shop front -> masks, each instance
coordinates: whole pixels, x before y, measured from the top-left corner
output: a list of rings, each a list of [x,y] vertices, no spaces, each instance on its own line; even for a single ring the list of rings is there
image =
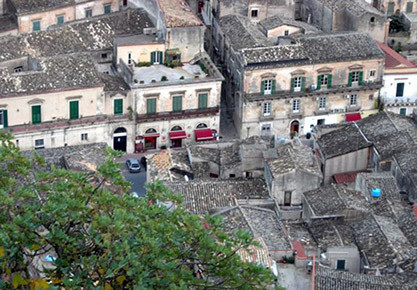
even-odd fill
[[[182,130],[183,129],[179,126],[174,126],[169,133],[169,138],[171,142],[171,148],[177,148],[182,147],[183,139],[187,138],[186,137],[186,132]]]
[[[157,139],[158,139],[160,135],[155,129],[151,128],[146,131],[143,137],[144,137],[144,149],[146,150],[150,150],[157,149]]]

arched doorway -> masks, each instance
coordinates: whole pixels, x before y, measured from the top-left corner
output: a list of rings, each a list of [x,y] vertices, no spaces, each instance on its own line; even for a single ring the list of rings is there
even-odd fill
[[[157,138],[160,136],[154,128],[150,128],[145,131],[145,136],[144,134],[145,140],[145,149],[148,150],[156,149],[157,147]]]
[[[186,134],[183,130],[181,126],[176,126],[172,127],[171,131],[169,134],[169,135],[171,142],[171,147],[174,148],[182,147],[182,139],[186,138]]]
[[[291,122],[290,129],[290,134],[293,135],[298,135],[299,131],[299,121],[295,120]]]
[[[127,148],[127,131],[125,128],[121,127],[120,127],[116,129],[113,134],[113,149],[116,150],[126,152]]]
[[[196,129],[201,129],[209,127],[205,124],[205,123],[201,123],[197,125]]]

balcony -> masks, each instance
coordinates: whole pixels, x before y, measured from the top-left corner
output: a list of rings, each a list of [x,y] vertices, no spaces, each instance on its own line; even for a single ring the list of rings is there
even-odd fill
[[[213,108],[199,109],[185,110],[177,112],[160,112],[152,114],[138,114],[137,117],[137,121],[140,122],[150,122],[164,120],[180,119],[196,117],[211,115],[215,115],[219,113],[220,112],[219,107],[211,107]]]
[[[264,114],[262,111],[259,118],[260,121],[269,121],[274,119],[275,115],[273,111],[271,111],[270,114]]]
[[[384,96],[383,98],[382,96],[382,102],[383,102],[385,106],[416,106],[417,104],[417,96],[407,97],[388,97]]]
[[[346,112],[356,112],[361,110],[361,106],[357,105],[351,105],[346,107]]]
[[[304,110],[302,109],[301,109],[297,111],[295,111],[291,109],[292,110],[288,110],[288,114],[287,114],[290,119],[297,119],[302,118],[304,114]]]
[[[318,116],[322,115],[326,115],[330,113],[330,109],[326,106],[325,108],[316,108],[316,111],[315,109],[314,114]]]
[[[344,93],[355,92],[365,90],[374,90],[382,88],[382,82],[365,82],[360,86],[352,86],[350,87],[346,85],[335,85],[330,88],[324,88],[317,91],[314,86],[307,87],[304,91],[297,92],[293,92],[289,90],[281,90],[269,95],[265,95],[260,93],[249,93],[245,94],[245,99],[249,101],[259,101],[275,99],[280,99],[302,97],[315,96],[333,94],[340,93]]]

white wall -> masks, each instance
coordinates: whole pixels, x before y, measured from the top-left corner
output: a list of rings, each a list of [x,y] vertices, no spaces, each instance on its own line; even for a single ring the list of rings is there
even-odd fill
[[[381,88],[381,95],[383,98],[387,98],[391,100],[409,98],[413,98],[413,100],[417,99],[417,73],[413,74],[400,74],[384,75],[383,77],[384,83],[384,87]],[[404,83],[404,98],[397,98],[396,93],[397,83]]]

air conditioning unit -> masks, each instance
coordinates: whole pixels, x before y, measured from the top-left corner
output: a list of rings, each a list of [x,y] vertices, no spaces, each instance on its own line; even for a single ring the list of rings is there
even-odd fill
[[[317,87],[315,86],[317,85],[311,85],[310,89],[311,87],[311,91],[315,91]]]

